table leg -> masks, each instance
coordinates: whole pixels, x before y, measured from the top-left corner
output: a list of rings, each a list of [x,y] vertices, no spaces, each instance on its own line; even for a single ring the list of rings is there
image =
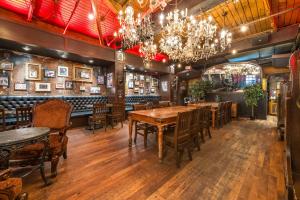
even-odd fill
[[[129,147],[132,147],[132,136],[133,122],[134,122],[130,116],[129,119]]]
[[[163,128],[162,126],[158,126],[158,150],[159,162],[162,163],[163,159]]]

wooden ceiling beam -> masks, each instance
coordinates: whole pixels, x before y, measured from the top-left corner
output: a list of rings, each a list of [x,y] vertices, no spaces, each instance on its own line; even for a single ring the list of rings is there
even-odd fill
[[[100,46],[104,46],[104,42],[103,37],[101,23],[100,16],[98,10],[99,12],[98,8],[98,4],[94,1],[96,0],[91,0],[91,3],[93,12],[96,22],[96,23],[98,34]]]
[[[114,14],[118,15],[119,11],[122,10],[122,5],[121,5],[118,3],[114,1],[108,0],[103,0],[103,2]]]
[[[64,34],[65,34],[70,24],[72,18],[75,13],[76,10],[79,4],[80,0],[77,0],[75,3],[74,7],[68,21],[63,33]]]

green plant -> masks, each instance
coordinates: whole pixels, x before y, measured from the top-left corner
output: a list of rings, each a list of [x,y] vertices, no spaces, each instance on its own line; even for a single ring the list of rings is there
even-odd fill
[[[189,94],[195,99],[204,99],[208,91],[210,91],[212,87],[212,83],[209,81],[197,81],[197,82],[190,86],[189,90]]]
[[[253,120],[254,118],[254,107],[257,107],[258,105],[258,101],[265,96],[264,95],[262,88],[260,84],[253,84],[255,85],[248,86],[244,88],[244,94],[245,102],[247,106],[251,107],[252,111],[251,116]]]

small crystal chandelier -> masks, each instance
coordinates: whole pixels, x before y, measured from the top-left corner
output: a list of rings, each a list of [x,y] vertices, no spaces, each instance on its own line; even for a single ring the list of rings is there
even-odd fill
[[[145,62],[143,63],[148,63],[152,61],[155,57],[155,56],[157,53],[157,46],[151,38],[149,41],[142,42],[140,45],[140,49],[139,50],[143,57],[144,57],[143,61]]]
[[[128,49],[133,47],[141,42],[147,41],[148,40],[154,36],[153,25],[152,21],[151,20],[151,16],[149,15],[142,17],[143,16],[139,13],[135,19],[134,15],[134,11],[133,7],[130,5],[126,7],[125,12],[125,16],[122,10],[121,12],[120,10],[118,18],[120,25],[119,34],[122,39],[122,48],[124,49]]]

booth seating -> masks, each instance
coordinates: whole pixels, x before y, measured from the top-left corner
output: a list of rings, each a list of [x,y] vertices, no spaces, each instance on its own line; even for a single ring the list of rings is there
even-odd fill
[[[126,112],[135,110],[134,109],[133,106],[135,104],[145,104],[149,102],[153,102],[155,105],[156,101],[158,103],[160,99],[160,96],[139,95],[130,95],[125,97],[125,108]]]
[[[16,111],[15,113],[16,108],[21,107],[33,107],[34,104],[43,102],[50,99],[59,99],[64,100],[72,104],[74,108],[72,113],[71,116],[73,118],[80,117],[84,117],[88,116],[92,114],[92,107],[87,106],[89,105],[93,105],[95,103],[106,103],[107,101],[107,97],[105,96],[0,96],[0,109],[4,109],[7,113],[5,117],[5,120],[6,124],[15,124],[16,122]]]

